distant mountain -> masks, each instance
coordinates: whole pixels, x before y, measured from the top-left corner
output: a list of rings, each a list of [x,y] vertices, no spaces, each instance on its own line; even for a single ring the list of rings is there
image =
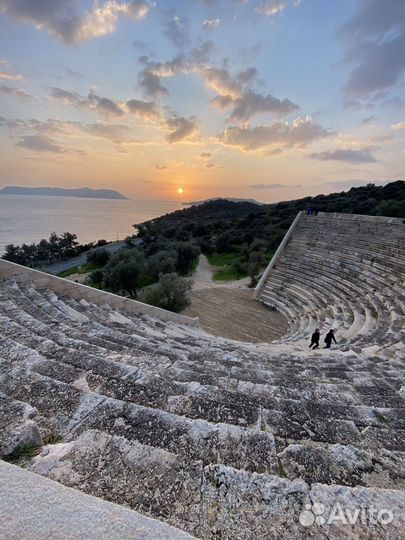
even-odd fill
[[[78,188],[74,189],[50,187],[29,187],[7,186],[0,190],[0,195],[14,195],[37,196],[56,196],[86,198],[109,199],[127,200],[128,198],[117,191],[106,189]]]
[[[200,205],[208,202],[217,201],[224,201],[222,200],[233,202],[246,202],[258,205],[263,205],[264,203],[259,202],[253,199],[235,198],[227,197],[219,197],[215,198],[211,198],[199,201],[185,202],[181,203],[186,206],[196,205]]]

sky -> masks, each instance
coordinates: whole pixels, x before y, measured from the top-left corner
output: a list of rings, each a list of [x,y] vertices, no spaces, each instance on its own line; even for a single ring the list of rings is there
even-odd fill
[[[378,184],[405,178],[404,129],[404,4],[403,0],[143,0],[126,1],[22,0],[0,0],[0,187],[7,185],[112,188],[138,200],[199,200],[211,197],[238,197],[270,202],[342,190],[372,181]]]

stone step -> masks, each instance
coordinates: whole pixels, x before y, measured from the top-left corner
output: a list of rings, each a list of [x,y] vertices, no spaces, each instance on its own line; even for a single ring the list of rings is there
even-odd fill
[[[352,512],[358,507],[390,508],[395,516],[389,529],[377,525],[379,538],[396,538],[405,525],[405,520],[401,510],[405,503],[405,494],[400,490],[314,484],[312,488],[302,480],[292,480],[275,475],[260,474],[243,471],[219,464],[203,466],[201,462],[185,462],[174,454],[108,434],[98,429],[83,433],[75,442],[47,448],[31,462],[30,469],[88,493],[125,505],[162,520],[204,539],[216,537],[226,540],[264,540],[281,537],[295,540],[302,539],[307,533],[304,510],[311,507],[310,502],[322,503],[326,517],[330,514],[333,505],[339,504]],[[332,525],[326,525],[324,537],[336,540],[345,537],[349,529],[342,522]],[[350,533],[360,537],[368,537],[370,524],[358,520],[354,525],[350,525]],[[291,459],[288,470],[293,470]],[[313,515],[307,510],[309,519]]]

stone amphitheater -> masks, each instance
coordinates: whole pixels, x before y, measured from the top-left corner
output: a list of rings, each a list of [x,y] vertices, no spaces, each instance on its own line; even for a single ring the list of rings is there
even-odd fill
[[[405,535],[405,220],[344,214],[307,215],[299,213],[254,292],[255,299],[286,317],[287,332],[271,344],[242,342],[211,335],[201,330],[196,319],[174,314],[9,263],[0,261],[1,376],[0,384],[0,479],[0,538],[15,539],[192,539],[238,540],[315,539],[403,539]],[[308,350],[308,339],[316,326],[323,333],[335,327],[338,345],[331,349]]]

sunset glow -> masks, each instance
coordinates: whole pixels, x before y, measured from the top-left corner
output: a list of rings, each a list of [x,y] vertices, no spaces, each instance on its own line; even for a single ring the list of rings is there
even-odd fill
[[[182,195],[184,191],[183,188],[179,187],[178,190],[177,189],[179,195]]]
[[[390,0],[389,17],[383,0],[299,1],[228,0],[200,1],[178,0],[125,2],[121,0],[77,1],[54,0],[47,2],[16,2],[0,0],[0,106],[1,184],[10,185],[111,188],[137,199],[175,199],[182,193],[172,179],[188,177],[187,194],[193,200],[221,196],[252,198],[266,202],[298,198],[308,194],[327,193],[372,181],[380,183],[402,177],[404,168],[403,73],[403,0]]]

